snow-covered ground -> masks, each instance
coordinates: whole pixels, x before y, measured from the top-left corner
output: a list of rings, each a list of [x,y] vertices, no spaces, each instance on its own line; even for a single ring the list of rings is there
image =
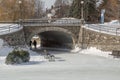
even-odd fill
[[[55,51],[51,51],[49,52],[55,55],[55,62],[49,62],[48,60],[44,59],[44,56],[39,53],[34,52],[27,49],[25,50],[29,50],[31,57],[30,62],[19,65],[5,65],[5,59],[8,53],[12,51],[13,49],[6,46],[2,46],[0,49],[0,80],[17,80],[15,79],[22,80],[120,80],[120,59],[116,60],[110,56],[111,52],[104,52],[99,50],[95,48],[91,48],[83,50],[81,50],[78,48],[75,49],[74,52],[68,52],[58,51],[60,52]],[[75,52],[76,51],[78,52]]]

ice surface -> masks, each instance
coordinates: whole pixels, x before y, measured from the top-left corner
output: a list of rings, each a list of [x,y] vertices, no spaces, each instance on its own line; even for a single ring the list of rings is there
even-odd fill
[[[2,47],[0,50],[0,80],[17,80],[15,79],[22,80],[120,80],[120,76],[119,78],[120,72],[120,61],[118,60],[111,59],[109,58],[99,57],[99,55],[108,55],[111,52],[104,52],[99,50],[95,48],[91,48],[74,53],[66,52],[61,52],[51,51],[49,52],[55,55],[55,62],[49,62],[48,60],[44,59],[44,56],[37,53],[29,50],[31,57],[30,62],[24,64],[18,65],[6,65],[4,64],[5,58],[8,53],[8,52],[12,51],[12,48],[6,47]],[[97,56],[92,55],[94,54],[97,54]],[[77,48],[76,50],[78,50]],[[109,56],[105,56],[107,57]]]

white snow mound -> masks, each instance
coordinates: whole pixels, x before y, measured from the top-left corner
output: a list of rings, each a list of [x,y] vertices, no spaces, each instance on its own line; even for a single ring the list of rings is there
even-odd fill
[[[90,48],[80,51],[80,53],[93,55],[100,56],[108,58],[113,57],[109,54],[111,54],[111,52],[105,52],[98,49],[94,47],[90,47]]]

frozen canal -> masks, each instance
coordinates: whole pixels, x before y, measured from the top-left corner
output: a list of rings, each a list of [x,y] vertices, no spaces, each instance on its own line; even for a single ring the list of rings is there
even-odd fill
[[[56,61],[54,62],[50,62],[45,59],[44,58],[42,55],[39,55],[35,53],[30,51],[31,55],[31,59],[29,63],[24,64],[20,65],[15,65],[13,66],[9,65],[9,66],[4,64],[5,54],[4,56],[1,52],[6,52],[4,53],[8,52],[3,50],[5,49],[2,49],[0,52],[1,56],[0,59],[0,80],[120,80],[120,60],[115,60],[115,59],[98,56],[88,54],[84,54],[84,52],[75,53],[61,52],[52,52],[50,53],[55,53]],[[12,49],[6,48],[9,52]],[[85,53],[87,51],[86,49]],[[88,52],[89,54],[89,51]]]

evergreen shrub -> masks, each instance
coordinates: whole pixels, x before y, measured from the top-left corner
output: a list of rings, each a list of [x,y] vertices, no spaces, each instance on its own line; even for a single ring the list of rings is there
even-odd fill
[[[20,50],[12,50],[14,51],[10,52],[6,58],[6,59],[5,63],[8,64],[20,64],[25,62],[29,62],[30,58],[29,52],[28,51]]]

